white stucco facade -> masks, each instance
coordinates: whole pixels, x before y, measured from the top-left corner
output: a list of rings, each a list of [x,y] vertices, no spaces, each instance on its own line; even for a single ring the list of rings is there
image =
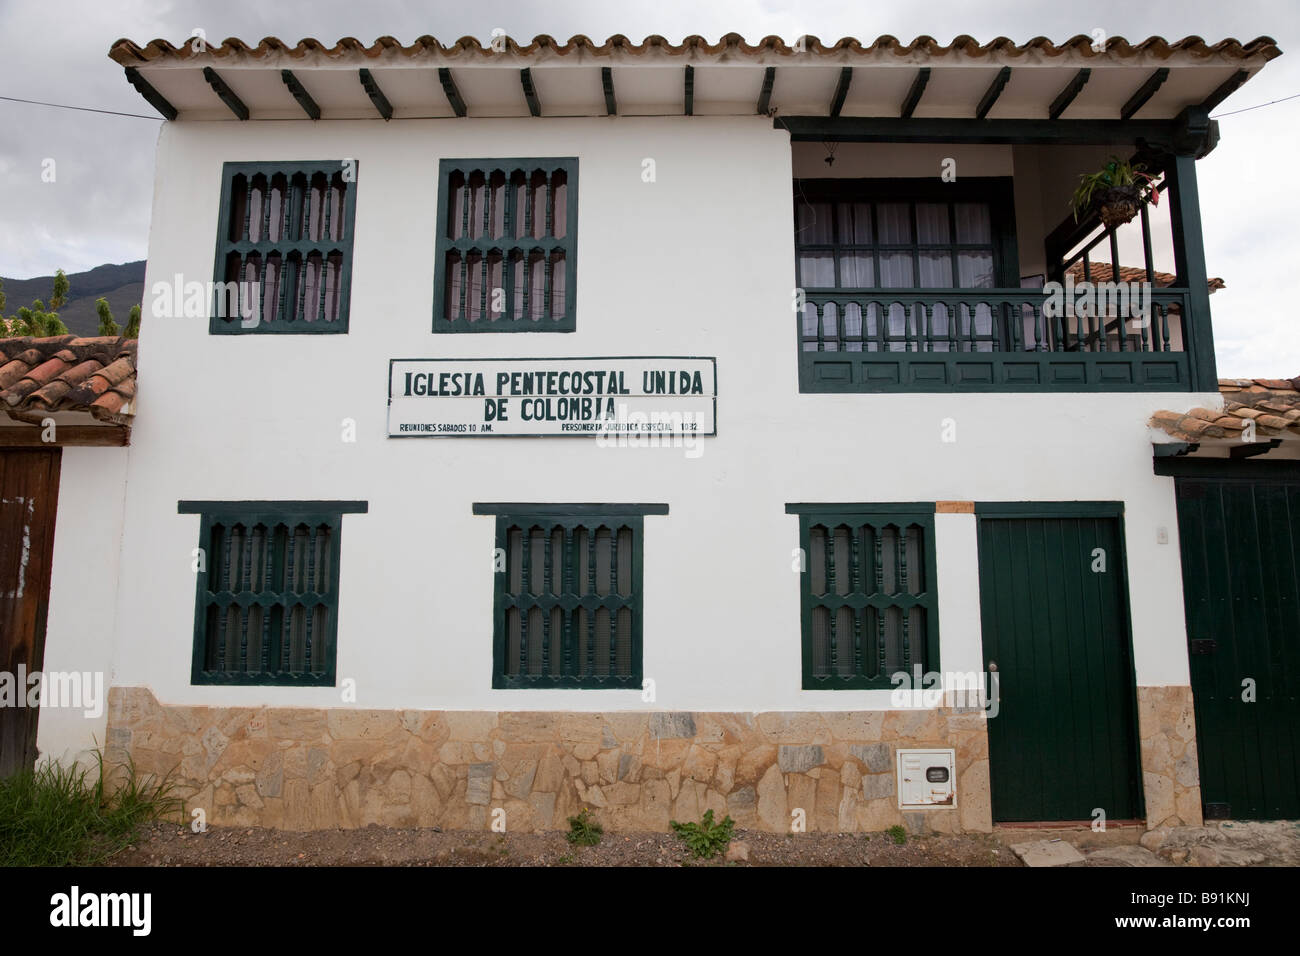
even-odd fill
[[[42,757],[61,761],[88,760],[89,751],[106,743],[107,693],[112,683],[116,608],[121,582],[122,528],[129,448],[71,447],[62,450],[43,669],[44,674],[79,675],[79,687],[84,689],[81,701],[62,700],[44,705],[39,718],[37,745]]]
[[[1216,396],[1181,393],[800,394],[791,302],[795,282],[790,186],[795,171],[790,139],[767,118],[357,121],[166,124],[160,138],[141,348],[145,375],[127,463],[121,582],[113,630],[112,674],[115,685],[147,687],[166,705],[339,707],[337,688],[191,686],[198,515],[177,514],[178,500],[365,500],[370,510],[342,518],[337,678],[355,680],[359,707],[445,710],[881,710],[890,708],[889,691],[801,691],[797,518],[784,512],[789,502],[1120,501],[1124,504],[1134,661],[1138,685],[1186,685],[1188,674],[1172,479],[1154,476],[1146,420],[1155,409],[1214,403]],[[656,683],[654,703],[634,691],[491,689],[494,519],[470,513],[473,502],[660,502],[670,513],[644,518],[644,676]],[[388,360],[399,357],[563,357],[620,355],[716,356],[718,433],[694,449],[600,447],[594,438],[392,440],[385,436]],[[207,318],[158,317],[150,305],[154,284],[211,279],[223,162],[338,158],[359,162],[348,334],[210,336]],[[435,218],[439,158],[576,155],[580,169],[575,333],[432,335]],[[935,516],[942,670],[982,671],[975,516]],[[952,149],[911,147],[902,167],[881,148],[879,167],[894,175],[935,175],[917,151],[940,158]],[[968,162],[983,175],[1015,173],[1012,148],[991,147]],[[76,618],[56,568],[50,647]],[[356,442],[343,441],[345,419],[356,420]],[[946,419],[955,422],[956,441],[943,441]],[[654,160],[655,180],[643,181],[645,159]]]

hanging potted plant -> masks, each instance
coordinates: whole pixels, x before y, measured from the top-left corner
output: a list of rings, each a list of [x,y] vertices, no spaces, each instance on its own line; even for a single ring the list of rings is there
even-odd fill
[[[1159,193],[1155,185],[1158,178],[1146,172],[1143,163],[1132,164],[1112,156],[1106,166],[1098,172],[1082,175],[1072,200],[1075,220],[1095,208],[1106,229],[1113,229],[1130,221],[1138,214],[1141,204],[1148,202],[1158,206]]]

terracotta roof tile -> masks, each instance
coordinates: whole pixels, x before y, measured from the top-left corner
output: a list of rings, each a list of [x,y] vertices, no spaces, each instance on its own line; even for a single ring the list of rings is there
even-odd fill
[[[1112,282],[1112,271],[1109,263],[1101,262],[1099,263],[1089,263],[1090,282]],[[1119,269],[1120,281],[1127,283],[1146,281],[1146,268],[1120,265]],[[1152,274],[1154,283],[1157,287],[1169,287],[1175,285],[1176,275],[1153,270]],[[1073,277],[1075,282],[1082,282],[1084,272],[1082,262],[1076,262],[1066,272]],[[1210,293],[1226,288],[1226,284],[1222,278],[1213,277],[1207,281]]]
[[[133,414],[130,405],[135,393],[137,340],[118,337],[81,337],[65,335],[51,338],[0,338],[0,408],[14,417],[57,411],[86,411],[97,419],[118,424],[129,424]]]
[[[1224,410],[1193,408],[1183,412],[1159,410],[1152,415],[1148,424],[1165,432],[1178,441],[1198,442],[1208,438],[1224,438],[1239,443],[1247,421],[1254,421],[1256,439],[1300,440],[1300,376],[1294,379],[1226,379],[1219,382],[1220,391],[1224,398]]]
[[[1243,43],[1231,37],[1210,45],[1198,35],[1174,41],[1154,36],[1134,44],[1121,37],[1108,38],[1104,52],[1095,50],[1093,36],[1077,35],[1058,45],[1041,35],[1021,44],[1002,36],[983,44],[966,34],[944,46],[931,36],[919,36],[907,45],[890,35],[882,35],[869,45],[849,36],[825,45],[817,36],[802,36],[802,44],[788,45],[779,37],[768,36],[751,45],[738,33],[729,33],[711,45],[703,36],[691,35],[677,45],[659,35],[651,35],[638,44],[619,33],[598,44],[585,35],[576,35],[562,43],[548,35],[539,35],[526,45],[504,36],[504,53],[518,57],[561,55],[608,57],[616,53],[638,57],[652,51],[670,55],[708,55],[721,57],[812,54],[840,59],[846,54],[957,56],[980,58],[996,54],[1005,56],[1054,57],[1073,54],[1089,58],[1114,58],[1125,60],[1145,55],[1164,60],[1177,54],[1243,60],[1259,56],[1268,61],[1282,54],[1273,38],[1265,36]],[[293,46],[276,37],[266,37],[253,47],[234,37],[197,52],[188,41],[178,47],[161,38],[140,46],[126,38],[115,41],[108,56],[125,67],[162,61],[271,60],[286,57],[299,60],[317,53],[335,60],[349,58],[371,60],[437,55],[473,59],[499,58],[502,54],[467,35],[447,45],[426,34],[407,46],[391,36],[381,36],[368,46],[354,37],[341,38],[332,48],[309,36]]]

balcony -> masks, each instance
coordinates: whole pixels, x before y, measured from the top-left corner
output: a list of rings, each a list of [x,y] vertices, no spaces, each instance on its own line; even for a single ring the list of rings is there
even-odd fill
[[[1080,167],[1096,160],[1092,153],[1078,158],[1064,150],[1042,162],[1056,177],[1043,186],[1039,168],[1031,189],[1018,186],[1014,176],[970,177],[948,182],[935,178],[799,178],[795,182],[796,323],[802,393],[1063,391],[1195,391],[1213,387],[1215,371],[1192,156],[1149,154],[1142,159],[1160,177],[1158,209],[1143,205],[1132,222],[1108,230],[1093,215],[1047,227],[1064,209]],[[1051,198],[1038,208],[1016,208],[1018,200],[1036,201],[1040,194]]]

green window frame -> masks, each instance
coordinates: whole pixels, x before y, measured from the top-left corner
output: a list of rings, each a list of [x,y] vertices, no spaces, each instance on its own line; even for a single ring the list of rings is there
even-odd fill
[[[336,675],[337,621],[342,515],[367,512],[368,502],[282,501],[219,502],[213,501],[180,501],[177,513],[201,515],[199,549],[196,556],[196,601],[191,679],[193,685],[335,686]]]
[[[498,159],[444,159],[440,161],[436,231],[433,332],[438,333],[499,332],[573,332],[576,328],[575,303],[578,212],[578,159],[574,157]]]
[[[939,669],[939,635],[934,538],[934,503],[902,504],[789,504],[786,513],[797,514],[803,560],[800,576],[802,664],[802,687],[807,690],[886,689],[896,686],[890,676],[904,670],[910,677]]]
[[[641,689],[643,676],[642,583],[645,514],[667,514],[667,505],[608,505],[474,504],[474,514],[496,516],[492,687],[502,689],[544,688]]]
[[[340,334],[348,331],[353,241],[358,170],[357,160],[224,163],[209,331],[213,334]],[[257,322],[243,318],[254,307],[246,291],[252,282],[258,283]],[[230,283],[239,283],[237,297],[228,291]]]

